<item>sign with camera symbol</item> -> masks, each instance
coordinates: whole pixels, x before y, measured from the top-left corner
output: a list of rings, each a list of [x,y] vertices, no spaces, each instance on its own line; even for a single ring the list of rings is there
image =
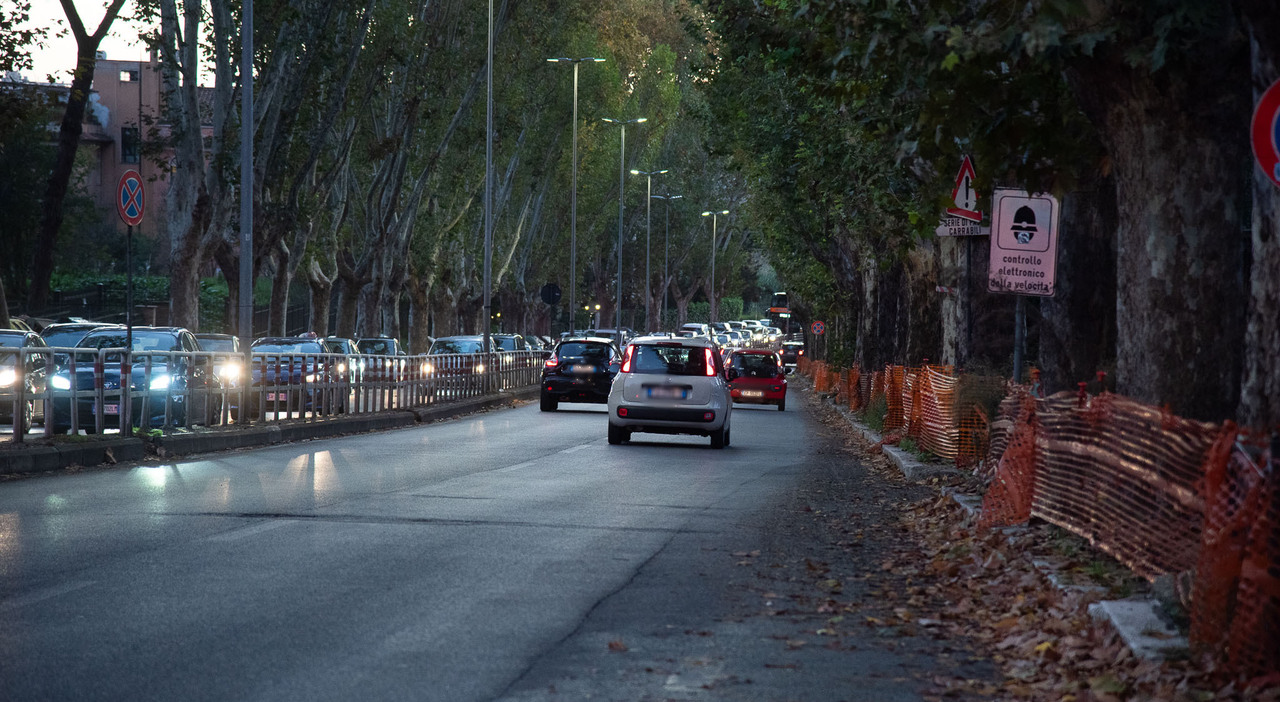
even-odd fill
[[[992,209],[993,214],[988,277],[988,290],[994,292],[1050,297],[1054,295],[1059,211],[1059,203],[1052,195],[1042,194],[1030,195],[1022,190],[996,190],[993,196]]]

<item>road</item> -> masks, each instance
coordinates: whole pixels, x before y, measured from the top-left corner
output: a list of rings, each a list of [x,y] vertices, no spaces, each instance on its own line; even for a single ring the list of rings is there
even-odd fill
[[[782,656],[773,621],[744,622],[720,588],[744,572],[738,555],[767,529],[771,514],[814,461],[811,421],[794,401],[787,412],[741,406],[734,411],[733,446],[717,452],[702,438],[641,435],[629,446],[606,445],[604,407],[577,405],[546,415],[532,405],[398,431],[0,483],[0,695],[8,700],[354,700],[712,699],[839,699],[879,699],[919,700],[914,687],[889,681],[926,676],[931,661],[906,651],[871,651],[855,661],[824,651],[801,679],[790,664],[769,664]]]

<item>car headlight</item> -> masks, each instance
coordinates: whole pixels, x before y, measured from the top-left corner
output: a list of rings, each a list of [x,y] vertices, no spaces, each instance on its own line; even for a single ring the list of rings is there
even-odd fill
[[[346,367],[345,363],[339,363],[337,367],[337,371],[341,374],[346,372]]]
[[[304,382],[309,383],[316,383],[316,374],[310,373],[305,375]]]
[[[218,376],[229,381],[239,380],[242,375],[242,368],[240,363],[232,361],[228,362],[216,367],[215,371]]]
[[[171,383],[171,377],[167,374],[158,374],[160,375],[153,376],[149,386],[151,390],[165,390],[169,388]]]
[[[0,369],[0,387],[7,387],[13,385],[16,381],[16,371],[13,369],[6,368],[4,369]]]
[[[61,376],[53,376],[49,381],[55,390],[70,390],[71,386],[70,378]]]
[[[481,363],[475,365],[475,372],[478,373],[483,373],[485,370],[485,365]]]
[[[432,364],[428,362],[424,362],[421,366],[421,370],[422,374],[431,374],[434,370]]]

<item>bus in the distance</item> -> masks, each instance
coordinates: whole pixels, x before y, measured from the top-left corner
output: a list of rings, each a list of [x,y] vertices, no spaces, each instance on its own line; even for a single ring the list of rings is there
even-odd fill
[[[794,320],[789,306],[787,292],[779,291],[773,294],[770,306],[768,309],[769,317],[775,326],[782,330],[785,336],[801,331],[798,323]]]

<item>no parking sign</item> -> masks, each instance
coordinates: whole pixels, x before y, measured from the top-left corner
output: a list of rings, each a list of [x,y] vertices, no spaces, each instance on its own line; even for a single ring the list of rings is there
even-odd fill
[[[1280,81],[1276,81],[1266,90],[1259,100],[1253,116],[1251,127],[1251,139],[1254,156],[1263,171],[1276,185],[1280,186]]]
[[[825,324],[821,321],[816,321],[812,323],[811,328],[812,333],[816,335],[822,335],[825,331]]]
[[[140,224],[145,210],[145,191],[142,178],[136,170],[127,170],[122,175],[118,184],[117,201],[117,209],[122,220],[131,227]]]

